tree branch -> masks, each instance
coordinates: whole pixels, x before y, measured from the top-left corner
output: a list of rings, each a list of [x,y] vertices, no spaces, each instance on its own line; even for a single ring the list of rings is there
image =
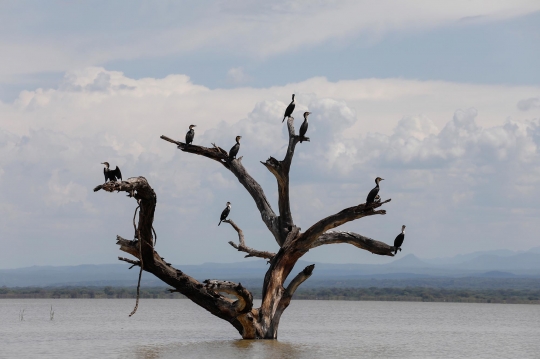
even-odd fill
[[[294,121],[294,117],[288,117],[287,124],[289,136],[289,142],[285,158],[281,161],[279,161],[273,157],[268,158],[265,162],[261,162],[276,178],[278,186],[278,199],[280,227],[281,233],[281,241],[280,246],[282,245],[287,235],[292,229],[294,227],[294,223],[290,207],[289,184],[289,174],[296,145],[301,140],[300,136],[295,135]],[[309,138],[303,137],[302,141],[309,141]]]
[[[253,307],[253,297],[251,293],[245,288],[240,284],[242,283],[237,284],[229,281],[215,280],[208,279],[204,281],[206,288],[215,292],[222,292],[236,296],[237,300],[234,304],[236,311],[240,314],[246,313],[250,311]]]
[[[239,245],[236,244],[232,241],[227,242],[239,251],[247,253],[245,258],[252,257],[256,257],[263,258],[271,260],[275,255],[275,253],[264,251],[259,251],[245,245],[245,241],[243,232],[232,220],[228,219],[223,221],[224,223],[228,223],[238,232],[239,240]]]
[[[121,250],[143,260],[139,262],[132,260],[120,259],[129,263],[142,266],[142,269],[153,274],[167,284],[171,286],[200,306],[216,316],[228,321],[243,335],[248,329],[243,326],[249,324],[245,318],[253,306],[247,301],[251,294],[244,289],[238,287],[238,291],[242,296],[242,300],[233,301],[208,289],[201,283],[165,262],[153,248],[152,233],[152,226],[155,208],[157,200],[154,192],[144,177],[135,177],[122,182],[110,182],[97,186],[94,191],[104,190],[109,192],[118,191],[128,192],[128,196],[136,199],[140,207],[138,224],[137,229],[138,239],[133,241],[117,236],[117,242]]]
[[[377,208],[391,201],[391,198],[385,201],[372,203],[368,205],[364,204],[361,204],[357,206],[347,208],[333,215],[327,217],[319,221],[313,225],[305,232],[298,237],[295,242],[295,247],[300,248],[309,249],[314,241],[316,241],[321,235],[329,230],[354,220],[368,216],[380,214],[382,215],[386,214],[386,210],[374,210]]]
[[[179,149],[185,152],[191,153],[203,156],[211,159],[218,162],[227,168],[229,168],[228,161],[228,155],[227,151],[213,144],[213,148],[209,148],[202,146],[192,145],[194,144],[186,145],[186,144],[172,139],[163,135],[159,137],[166,141],[176,144]]]
[[[175,288],[176,291],[182,294],[211,313],[230,322],[242,333],[244,329],[234,320],[241,314],[249,312],[252,308],[252,294],[244,288],[237,285],[237,293],[232,293],[232,288],[230,294],[237,294],[241,296],[241,300],[234,302],[223,296],[215,293],[215,289],[204,285],[188,275],[173,267],[162,259],[157,252],[153,252],[153,262],[143,261],[143,270],[151,273],[166,283]],[[117,244],[119,244],[121,250],[134,256],[139,257],[137,240],[130,241],[117,235]],[[119,259],[138,266],[139,262],[125,258],[119,257]],[[251,297],[251,301],[247,300]]]
[[[286,169],[288,175],[294,154],[295,147],[300,140],[300,136],[295,135],[294,118],[290,117],[287,122],[287,126],[289,135],[289,143],[286,154],[285,158],[282,162],[282,166]],[[304,141],[309,141],[309,138],[305,137],[301,139]]]
[[[287,288],[284,292],[278,304],[275,312],[273,321],[272,326],[272,330],[277,330],[281,316],[285,310],[289,305],[296,290],[299,286],[311,276],[315,265],[313,264],[308,266],[293,279],[289,284]]]
[[[239,240],[238,245],[230,240],[229,244],[239,251],[246,253],[246,257],[256,257],[268,259],[270,264],[264,278],[261,307],[257,309],[253,307],[253,295],[239,283],[217,280],[206,280],[203,284],[167,263],[155,250],[155,243],[152,239],[157,237],[152,227],[157,199],[156,194],[144,177],[130,178],[126,181],[105,183],[96,187],[94,191],[104,190],[108,192],[119,191],[127,192],[129,197],[135,198],[139,207],[138,224],[134,223],[136,240],[128,240],[118,236],[116,241],[121,250],[134,256],[137,260],[119,257],[119,259],[148,272],[153,274],[178,292],[216,316],[230,322],[245,339],[265,338],[276,339],[281,315],[288,306],[298,287],[312,275],[314,265],[307,266],[303,271],[296,275],[285,289],[284,285],[299,259],[309,250],[325,244],[348,243],[376,254],[392,256],[394,248],[384,243],[350,232],[335,232],[330,230],[348,222],[364,217],[379,214],[386,214],[385,210],[377,209],[390,200],[382,202],[378,196],[374,203],[357,205],[343,210],[318,221],[303,233],[294,223],[291,211],[289,177],[295,149],[298,142],[309,141],[309,138],[296,135],[294,127],[294,120],[291,116],[287,122],[289,140],[285,156],[281,162],[272,157],[261,163],[276,177],[278,188],[279,216],[273,211],[262,188],[242,165],[242,157],[230,159],[226,150],[214,144],[210,147],[189,145],[161,135],[162,140],[175,144],[179,150],[208,158],[219,163],[234,174],[239,181],[253,198],[263,221],[275,238],[280,247],[277,253],[259,251],[246,246],[243,231],[231,220],[224,220],[237,231]],[[134,222],[137,215],[135,209]]]
[[[123,257],[118,257],[118,260],[127,262],[128,263],[129,263],[133,265],[128,269],[130,269],[135,266],[140,266],[140,261],[137,261],[133,260]]]
[[[137,177],[131,177],[124,181],[118,182],[109,181],[101,185],[99,185],[94,188],[94,192],[96,192],[103,189],[103,190],[108,192],[121,191],[128,192],[128,197],[133,197],[137,199],[155,199],[155,194],[153,190],[149,185],[147,181],[144,177],[141,176]]]
[[[282,298],[282,302],[287,300],[290,301],[295,292],[299,286],[311,276],[315,266],[315,264],[313,264],[308,266],[301,272],[291,281],[286,289]]]
[[[139,220],[135,232],[142,245],[142,259],[144,263],[153,261],[153,246],[152,223],[153,223],[155,208],[157,201],[157,196],[144,177],[133,177],[121,182],[107,182],[94,188],[94,192],[101,190],[109,192],[118,191],[128,192],[128,197],[132,197],[136,199],[140,208],[139,213]],[[139,255],[134,255],[140,260]],[[138,249],[136,252],[139,253]]]
[[[318,237],[311,245],[310,249],[318,247],[326,244],[347,243],[351,244],[356,247],[366,250],[374,254],[390,256],[394,256],[394,247],[387,244],[361,235],[356,233],[343,231],[329,231]]]
[[[244,187],[250,194],[254,200],[263,220],[267,227],[274,236],[279,245],[280,243],[280,233],[278,223],[278,218],[272,209],[266,197],[262,188],[258,183],[247,171],[242,164],[242,157],[228,161],[228,152],[214,144],[212,148],[208,148],[191,144],[187,145],[184,143],[173,140],[165,136],[160,136],[164,140],[176,144],[180,150],[199,155],[212,159],[218,162],[233,173]]]

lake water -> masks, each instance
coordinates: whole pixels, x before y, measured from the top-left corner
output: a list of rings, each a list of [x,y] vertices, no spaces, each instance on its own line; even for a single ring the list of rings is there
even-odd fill
[[[147,359],[170,358],[277,358],[540,358],[540,306],[525,305],[443,303],[320,301],[293,301],[280,321],[279,341],[242,340],[231,325],[213,316],[187,300],[141,300],[138,311],[132,318],[127,317],[136,301],[130,299],[1,299],[0,304],[0,358],[136,358]],[[55,312],[53,321],[48,318],[51,304]],[[23,322],[18,320],[20,309],[25,309]]]

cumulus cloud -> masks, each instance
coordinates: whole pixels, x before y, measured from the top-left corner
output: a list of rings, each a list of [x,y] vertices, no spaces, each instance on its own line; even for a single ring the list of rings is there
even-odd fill
[[[487,244],[504,248],[508,236],[514,236],[515,245],[525,250],[537,240],[522,228],[534,228],[539,209],[540,147],[540,121],[533,107],[524,118],[514,104],[532,91],[530,87],[503,87],[385,79],[331,82],[321,77],[273,88],[210,89],[194,84],[185,75],[171,75],[162,79],[132,79],[119,72],[93,67],[67,73],[60,88],[23,91],[13,104],[0,104],[0,185],[7,190],[0,193],[0,242],[18,238],[11,254],[0,254],[0,261],[7,267],[45,263],[39,255],[25,256],[25,252],[44,237],[62,247],[92,243],[93,249],[74,257],[62,252],[51,254],[55,263],[110,262],[115,259],[114,235],[130,236],[134,202],[122,195],[91,192],[103,179],[103,161],[119,166],[125,178],[143,174],[158,192],[156,220],[160,249],[172,261],[180,263],[223,260],[228,240],[234,240],[235,232],[214,225],[226,201],[234,202],[232,218],[243,227],[251,246],[275,251],[275,245],[261,224],[253,202],[233,176],[216,163],[184,153],[158,138],[161,134],[182,140],[190,124],[197,124],[194,143],[209,146],[212,141],[229,151],[237,134],[243,136],[240,154],[247,169],[262,185],[270,201],[277,209],[275,179],[260,163],[270,156],[283,157],[288,135],[281,119],[292,92],[297,94],[296,127],[300,125],[303,110],[312,112],[308,134],[312,140],[298,145],[291,174],[292,204],[298,224],[305,229],[318,219],[342,208],[363,202],[377,175],[385,178],[380,194],[393,199],[384,218],[371,218],[345,227],[388,242],[402,223],[407,223],[412,235],[408,250],[418,255],[443,255],[481,249]],[[329,258],[314,250],[313,261],[363,261],[361,254],[354,258],[345,250]],[[470,93],[476,93],[477,106],[470,106]],[[230,261],[242,259],[231,253]],[[491,227],[494,222],[500,223],[496,231]],[[455,247],[446,246],[451,237]],[[25,263],[12,258],[25,258]]]
[[[374,165],[379,161],[388,165],[397,165],[409,168],[441,167],[453,162],[464,160],[471,161],[479,165],[510,161],[529,162],[537,156],[537,145],[535,141],[538,135],[539,120],[518,122],[510,120],[502,125],[489,128],[483,128],[476,123],[477,110],[473,108],[466,110],[457,110],[453,117],[440,132],[429,119],[422,117],[411,118],[407,117],[399,121],[392,135],[372,134],[367,134],[364,141],[357,142],[357,148],[356,152],[366,154],[367,161],[362,159],[360,163]],[[354,159],[346,156],[343,160],[350,164]]]
[[[73,202],[80,202],[86,205],[87,188],[70,180],[69,183],[62,183],[58,170],[54,170],[52,175],[48,183],[49,193],[44,196],[45,203],[52,205],[61,206]]]

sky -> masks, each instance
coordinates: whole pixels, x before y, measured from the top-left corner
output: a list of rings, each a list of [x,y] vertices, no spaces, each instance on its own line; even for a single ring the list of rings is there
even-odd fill
[[[277,251],[277,245],[267,230],[250,196],[231,173],[215,162],[177,150],[175,146],[158,138],[161,134],[182,141],[190,124],[197,124],[194,144],[209,146],[213,142],[229,150],[237,134],[242,136],[240,154],[247,169],[260,184],[277,212],[276,179],[259,163],[271,156],[283,158],[288,136],[281,119],[292,94],[296,94],[296,128],[305,110],[312,112],[308,134],[312,141],[298,145],[291,172],[291,205],[296,224],[304,230],[321,218],[364,201],[377,176],[382,177],[380,196],[393,200],[384,206],[388,214],[360,219],[340,227],[391,244],[404,223],[408,226],[403,251],[397,256],[440,257],[494,249],[525,250],[540,245],[540,101],[540,1],[433,1],[276,1],[265,4],[254,1],[81,1],[0,1],[0,243],[0,269],[29,266],[114,263],[121,253],[115,243],[116,236],[133,237],[132,216],[137,203],[124,195],[91,191],[104,180],[102,161],[121,168],[124,177],[145,176],[157,193],[155,226],[158,238],[156,250],[171,263],[240,262],[244,257],[227,244],[238,237],[229,225],[216,226],[226,201],[233,202],[230,217],[244,230],[247,244],[261,250]],[[320,247],[305,254],[304,260],[338,263],[386,263],[392,260],[344,244]]]

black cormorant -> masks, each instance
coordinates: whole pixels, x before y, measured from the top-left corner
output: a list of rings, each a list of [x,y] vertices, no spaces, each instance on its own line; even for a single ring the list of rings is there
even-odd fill
[[[304,121],[301,126],[299,132],[300,141],[302,144],[305,135],[308,129],[308,116],[312,113],[308,112],[305,112],[304,115]]]
[[[240,147],[240,140],[242,136],[236,136],[236,144],[230,149],[229,154],[229,161],[232,161],[233,157],[235,159]]]
[[[226,220],[228,215],[229,215],[231,207],[231,203],[229,202],[227,202],[227,206],[226,207],[222,212],[220,218],[220,223],[219,221],[218,226],[220,225],[222,221]]]
[[[402,227],[402,232],[395,238],[394,242],[394,246],[395,250],[394,254],[397,254],[398,249],[400,252],[401,250],[401,246],[403,243],[405,235],[405,230],[406,226],[404,224]]]
[[[109,162],[105,162],[101,164],[105,164],[104,172],[105,182],[110,181],[116,181],[118,180],[122,181],[122,177],[121,172],[117,165],[113,171],[109,167]]]
[[[285,119],[291,117],[292,114],[294,110],[295,106],[295,99],[294,101],[295,96],[296,95],[292,94],[292,100],[291,102],[286,109],[284,115],[282,122],[283,123]]]
[[[366,205],[367,205],[374,202],[377,195],[378,195],[379,189],[379,182],[384,179],[377,177],[375,180],[376,185],[369,193],[366,200]]]
[[[189,131],[187,132],[185,137],[186,145],[190,145],[193,141],[195,133],[193,128],[197,126],[195,125],[190,125],[189,127]]]

